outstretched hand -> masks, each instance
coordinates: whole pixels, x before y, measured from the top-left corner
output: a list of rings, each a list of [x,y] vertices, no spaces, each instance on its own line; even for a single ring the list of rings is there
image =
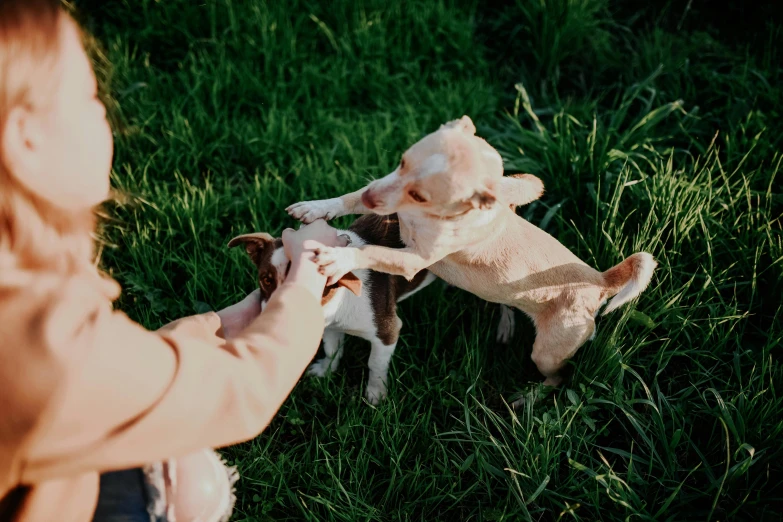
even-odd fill
[[[313,258],[316,249],[325,246],[344,246],[348,244],[347,236],[338,236],[337,230],[330,226],[323,220],[320,219],[310,224],[301,226],[298,230],[288,228],[283,231],[282,238],[285,253],[289,260],[294,261],[303,257],[309,260]]]
[[[296,230],[287,228],[282,235],[285,254],[292,263],[286,281],[302,285],[320,299],[327,280],[326,276],[319,273],[318,267],[313,260],[316,252],[325,247],[334,246],[346,246],[349,242],[347,236],[338,236],[337,230],[328,225],[322,220],[318,220],[309,225],[305,225]],[[224,337],[227,339],[236,336],[254,321],[261,312],[260,290],[256,289],[240,301],[217,312],[222,324]]]
[[[223,331],[223,335],[226,340],[236,336],[246,328],[262,312],[261,303],[260,290],[256,289],[240,301],[217,312],[217,314],[220,318]]]
[[[326,246],[345,246],[349,242],[346,236],[338,236],[337,230],[329,226],[324,220],[317,220],[310,224],[301,226],[298,230],[286,229],[282,236],[285,254],[291,262],[291,267],[285,281],[300,284],[309,290],[320,300],[327,282],[327,277],[319,272],[319,268],[314,261],[316,253]]]

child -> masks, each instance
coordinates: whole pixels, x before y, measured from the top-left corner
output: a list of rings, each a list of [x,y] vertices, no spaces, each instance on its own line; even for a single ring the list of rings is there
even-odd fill
[[[112,137],[76,23],[59,6],[59,0],[0,0],[0,519],[29,522],[145,521],[226,520],[232,506],[227,470],[210,449],[252,439],[264,429],[315,354],[324,329],[320,298],[326,281],[312,261],[312,250],[322,244],[337,245],[334,231],[321,222],[282,235],[291,264],[289,275],[261,315],[257,293],[220,312],[185,318],[152,334],[111,307],[120,290],[115,282],[99,275],[92,262],[93,207],[107,197],[113,149]]]

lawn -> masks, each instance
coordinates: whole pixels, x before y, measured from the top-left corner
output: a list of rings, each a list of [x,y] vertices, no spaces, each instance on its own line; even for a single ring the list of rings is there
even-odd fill
[[[119,196],[104,211],[102,263],[125,288],[118,306],[147,327],[230,304],[254,288],[253,268],[242,252],[225,248],[233,235],[260,230],[276,234],[293,224],[282,209],[295,201],[340,195],[390,171],[408,146],[445,121],[468,114],[505,159],[508,173],[531,172],[545,181],[546,196],[518,212],[602,271],[639,249],[653,253],[660,264],[650,287],[637,301],[599,320],[597,338],[582,348],[569,366],[570,378],[561,389],[515,413],[506,405],[519,396],[534,397],[541,378],[529,358],[534,334],[531,323],[519,313],[517,333],[508,347],[494,342],[498,307],[438,283],[401,304],[404,329],[391,369],[389,400],[374,408],[362,398],[369,344],[351,338],[340,371],[324,380],[303,379],[267,430],[255,440],[223,451],[241,473],[235,520],[385,521],[650,520],[780,520],[783,501],[783,239],[783,153],[783,27],[772,4],[718,9],[706,1],[629,3],[604,0],[454,1],[308,0],[83,0],[74,2],[102,50],[96,58],[117,141],[113,180]]]

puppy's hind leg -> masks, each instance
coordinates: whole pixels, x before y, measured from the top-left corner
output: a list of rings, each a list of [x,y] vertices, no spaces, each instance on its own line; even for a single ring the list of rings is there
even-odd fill
[[[368,362],[369,374],[367,387],[364,395],[371,404],[376,405],[381,401],[385,399],[387,395],[387,385],[388,373],[391,359],[396,348],[402,323],[400,319],[395,316],[395,325],[390,332],[379,332],[379,336],[371,340],[371,351]]]
[[[545,376],[543,386],[558,387],[562,381],[561,371],[566,363],[591,336],[595,329],[595,323],[591,317],[578,315],[564,311],[557,315],[536,323],[537,331],[531,358],[536,365],[540,373]],[[516,408],[525,403],[523,398],[512,404]]]
[[[323,337],[323,341],[325,356],[314,363],[308,369],[307,374],[311,376],[322,377],[332,372],[337,370],[341,358],[343,353],[343,344],[345,333],[331,329],[325,329]]]
[[[577,318],[570,314],[564,313],[548,321],[543,325],[537,325],[537,333],[531,357],[538,369],[546,378],[544,382],[545,386],[557,387],[562,381],[560,371],[566,363],[591,336],[595,329],[595,324],[591,317]]]

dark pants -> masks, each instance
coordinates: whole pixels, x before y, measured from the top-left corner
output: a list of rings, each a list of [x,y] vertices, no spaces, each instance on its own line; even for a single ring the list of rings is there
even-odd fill
[[[152,516],[147,508],[151,505],[149,492],[144,473],[141,468],[103,473],[100,477],[100,486],[98,503],[92,522],[166,522],[164,517]]]
[[[147,483],[144,472],[140,467],[135,469],[104,473],[100,477],[100,483],[99,496],[96,510],[93,516],[93,522],[166,522],[166,517],[152,516],[148,508],[151,504],[150,499],[151,488]],[[20,510],[30,488],[19,486],[0,499],[0,521],[9,520]]]

